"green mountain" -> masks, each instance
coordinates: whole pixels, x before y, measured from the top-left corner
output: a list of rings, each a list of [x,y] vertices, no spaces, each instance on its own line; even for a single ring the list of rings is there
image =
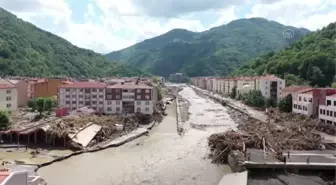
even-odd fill
[[[241,67],[232,74],[237,75],[260,75],[264,73],[268,73],[275,74],[286,79],[286,85],[299,84],[308,84],[314,86],[318,86],[322,87],[331,85],[334,79],[336,79],[336,39],[336,22],[331,24],[319,31],[314,32],[306,36],[277,53],[272,52],[259,57],[247,64]]]
[[[141,71],[109,60],[104,56],[96,53],[92,51],[79,48],[73,45],[69,42],[55,35],[40,29],[33,25],[18,18],[14,15],[1,8],[0,9],[0,75],[42,76],[63,75],[73,77],[97,77],[117,75],[123,76],[142,75]]]
[[[296,28],[282,25],[276,22],[260,18],[252,18],[250,19],[242,19],[230,22],[229,24],[213,28],[206,31],[197,33],[181,29],[174,29],[162,35],[144,41],[122,50],[113,52],[107,55],[112,60],[131,65],[138,68],[143,69],[156,75],[167,76],[172,73],[181,72],[185,73],[189,76],[218,75],[227,75],[237,67],[248,62],[251,58],[273,51],[278,51],[293,42],[299,39],[310,31],[309,30]],[[289,39],[284,38],[284,32],[289,34]]]

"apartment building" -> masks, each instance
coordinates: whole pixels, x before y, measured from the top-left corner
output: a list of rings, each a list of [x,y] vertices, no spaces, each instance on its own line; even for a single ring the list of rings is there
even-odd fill
[[[28,86],[27,95],[28,93],[28,98],[48,97],[55,96],[57,95],[58,91],[58,86],[59,86],[71,83],[65,79],[49,79],[44,78],[40,79],[31,79],[27,80]]]
[[[105,89],[107,85],[103,83],[91,82],[75,82],[75,83],[64,85],[59,86],[58,89],[58,97],[59,107],[62,108],[68,108],[68,110],[75,110],[82,107],[87,106],[93,109],[98,112],[102,112],[104,111]]]
[[[59,86],[59,108],[67,108],[70,110],[74,110],[86,106],[91,108],[98,112],[108,114],[112,114],[131,113],[140,112],[146,114],[151,114],[154,112],[154,108],[157,98],[157,93],[154,87],[151,86],[144,83],[135,83],[131,82],[127,83],[123,82],[111,85],[108,85],[104,83],[90,82],[74,82],[76,83],[65,85]]]
[[[298,96],[298,94],[306,91],[312,90],[312,88],[308,86],[299,86],[291,85],[293,86],[286,87],[281,90],[281,99],[286,97],[286,96],[290,94],[292,96],[292,100],[296,100]]]
[[[269,99],[273,99],[280,100],[281,96],[281,91],[284,87],[285,89],[285,80],[282,79],[277,77],[274,75],[267,75],[263,76],[256,78],[256,89],[261,91],[262,95],[266,98]]]
[[[18,102],[17,93],[17,87],[9,83],[3,83],[5,84],[0,84],[0,110],[5,110],[14,111],[16,110],[18,105],[17,100]]]
[[[320,106],[322,106],[326,105],[327,101],[327,97],[336,94],[336,89],[334,88],[314,88],[310,90],[309,90],[299,93],[297,97],[293,101],[293,112],[297,113],[302,114],[316,118],[319,117]]]
[[[336,125],[336,94],[325,97],[326,98],[325,105],[320,105],[319,108],[319,117],[318,115],[319,120],[325,123],[334,125],[335,127]]]
[[[258,77],[238,77],[234,79],[237,81],[237,86],[236,84],[237,90],[237,94],[244,94],[248,93],[253,90],[257,89],[257,83],[256,83],[258,79]]]
[[[8,82],[17,87],[17,103],[18,107],[22,107],[26,106],[28,101],[28,94],[27,96],[28,89],[28,85],[26,81],[22,80],[16,80],[8,79]]]

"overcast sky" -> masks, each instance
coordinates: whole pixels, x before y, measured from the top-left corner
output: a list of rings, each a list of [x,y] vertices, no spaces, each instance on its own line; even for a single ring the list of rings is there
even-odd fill
[[[230,22],[230,21],[241,18],[262,17],[279,22],[283,24],[315,30],[321,28],[331,22],[336,21],[336,0],[0,0],[0,6],[13,13],[19,17],[34,24],[43,29],[49,31],[66,39],[77,46],[85,48],[92,49],[97,52],[106,53],[127,47],[141,41],[161,34],[175,28],[184,28],[193,31],[201,31]]]

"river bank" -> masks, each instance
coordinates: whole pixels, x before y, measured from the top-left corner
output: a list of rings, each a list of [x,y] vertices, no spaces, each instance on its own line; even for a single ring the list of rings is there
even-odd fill
[[[161,123],[154,127],[147,137],[140,137],[125,144],[119,147],[111,148],[97,152],[78,155],[42,168],[39,170],[39,174],[51,185],[65,184],[80,185],[96,184],[98,182],[102,185],[118,184],[123,185],[145,184],[180,185],[188,184],[203,185],[217,185],[224,174],[231,173],[230,168],[226,165],[217,165],[212,163],[207,157],[207,137],[218,130],[222,131],[235,127],[235,124],[226,113],[226,108],[219,105],[210,100],[199,97],[195,93],[191,88],[187,87],[180,92],[181,96],[190,102],[189,113],[190,111],[189,120],[184,123],[184,134],[180,135],[177,131],[176,118],[176,105],[167,107],[167,114]],[[200,124],[199,121],[203,124],[208,122],[209,126],[203,129],[196,129],[191,126],[193,124]],[[223,126],[213,127],[210,123],[217,123]]]

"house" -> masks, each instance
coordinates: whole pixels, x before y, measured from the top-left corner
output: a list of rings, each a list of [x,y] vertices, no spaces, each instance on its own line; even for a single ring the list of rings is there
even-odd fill
[[[325,123],[334,125],[335,127],[336,125],[336,94],[332,94],[334,95],[326,96],[326,98],[325,105],[320,105],[319,108],[319,117],[318,115],[319,120]]]
[[[17,87],[10,83],[3,83],[5,84],[0,84],[0,110],[7,110],[14,111],[17,109],[18,105],[18,100],[17,95],[18,97],[17,91]]]

